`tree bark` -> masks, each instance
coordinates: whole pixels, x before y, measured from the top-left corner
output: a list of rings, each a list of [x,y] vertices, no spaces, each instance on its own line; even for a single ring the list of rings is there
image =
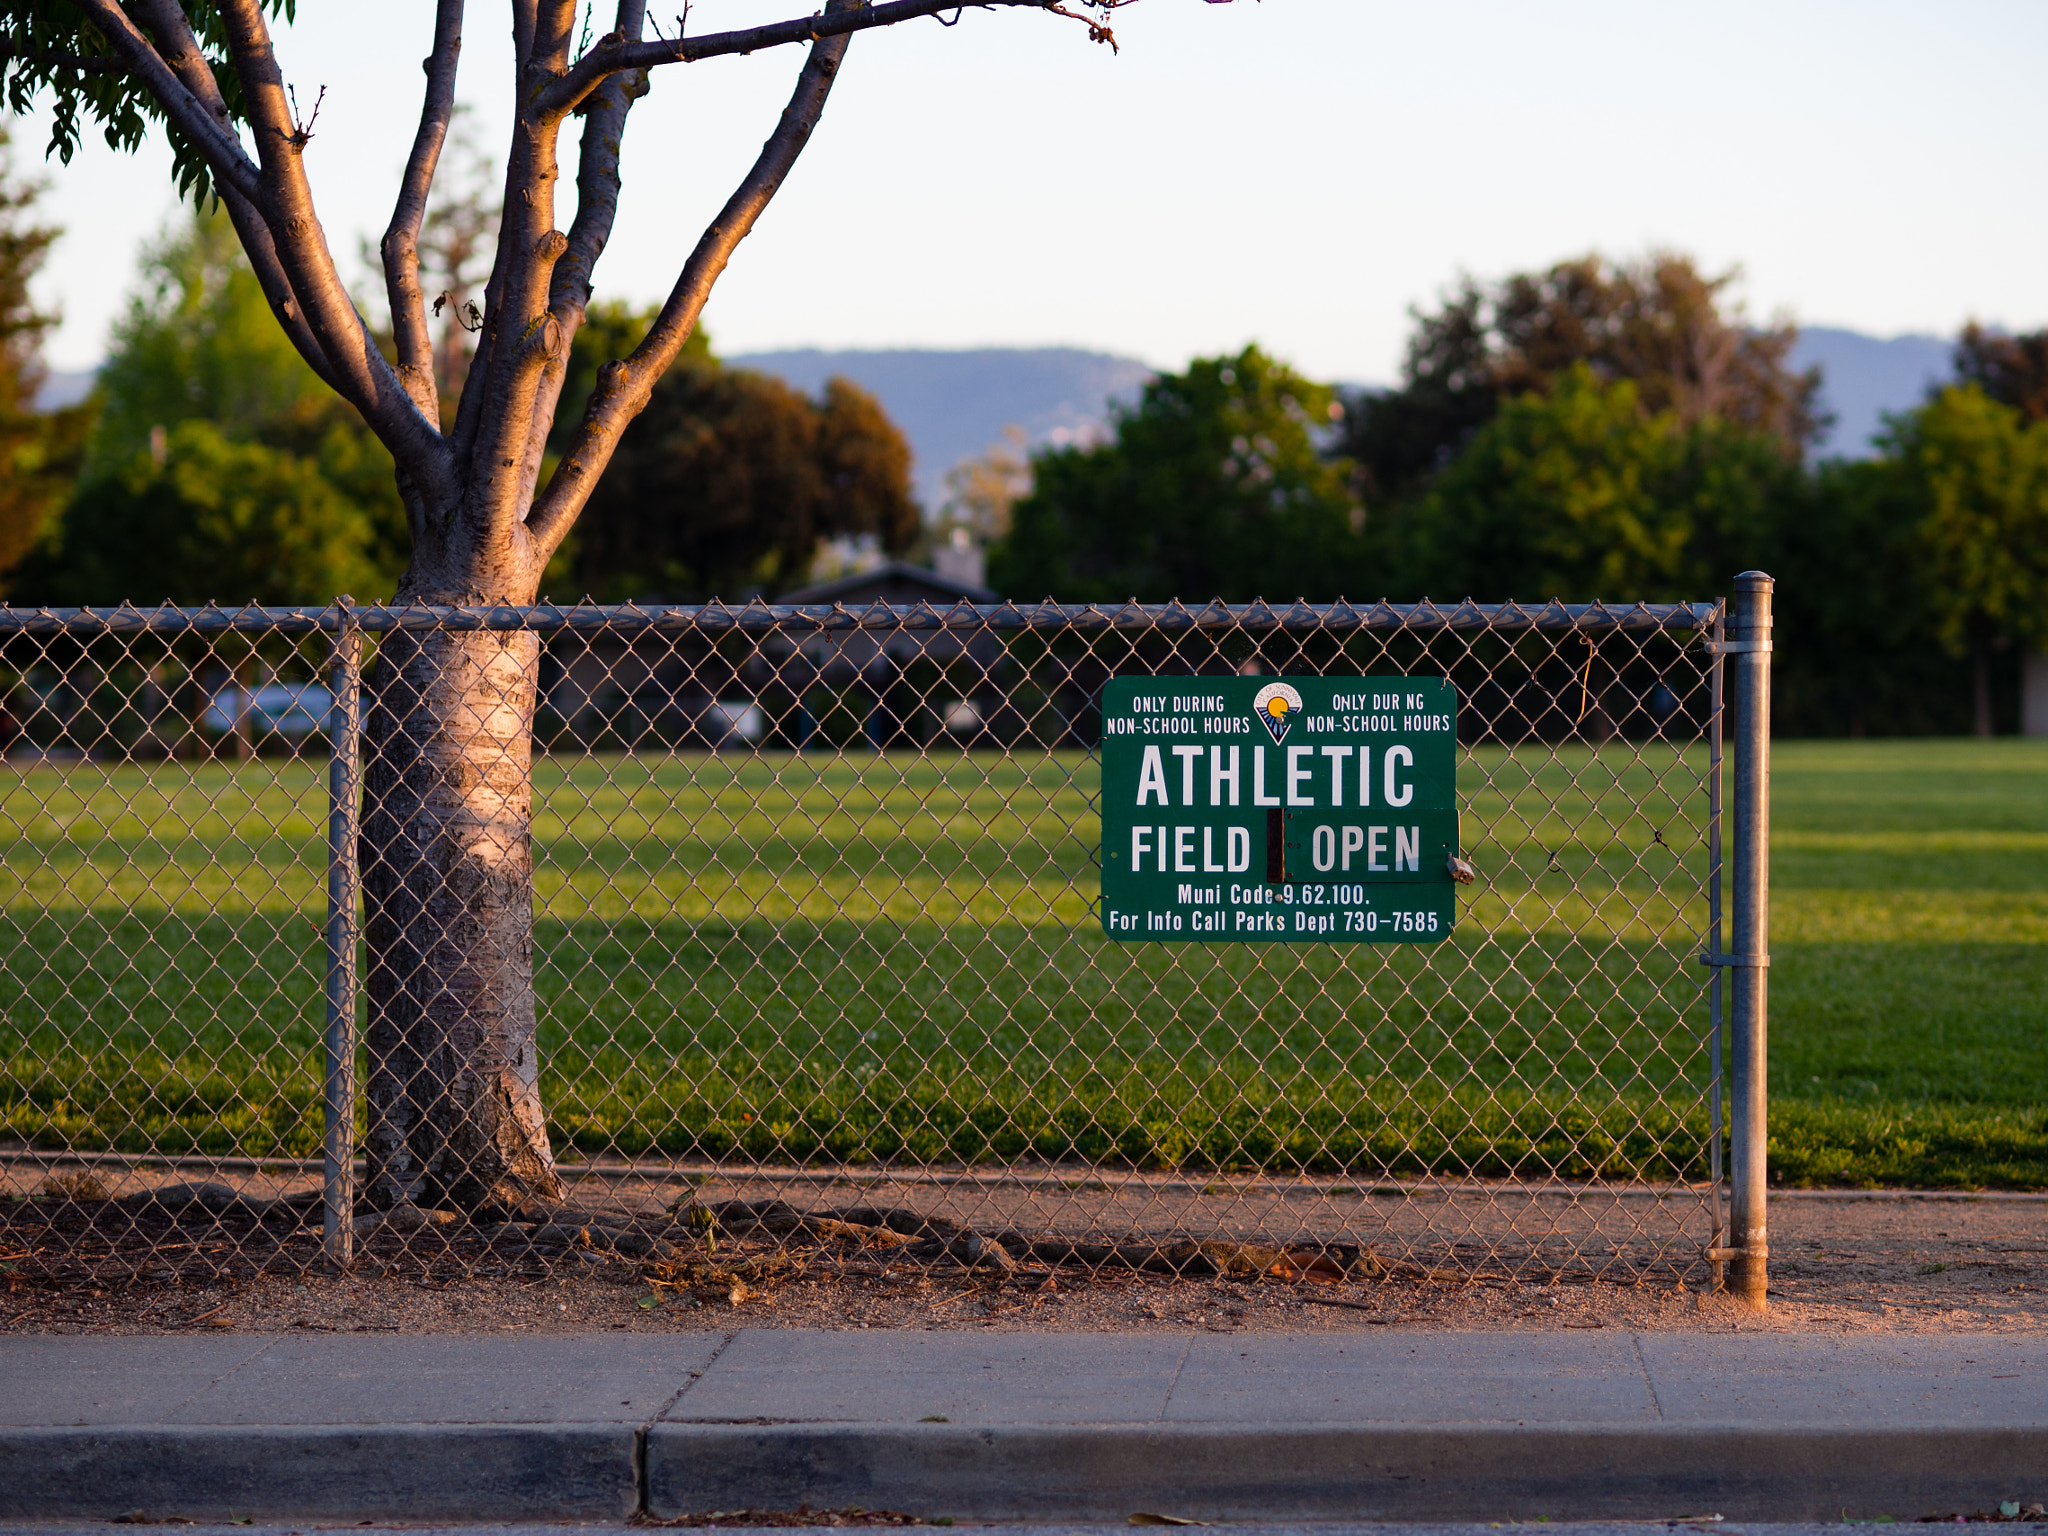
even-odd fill
[[[520,632],[387,634],[369,685],[362,848],[368,959],[368,1199],[380,1209],[406,1203],[466,1209],[515,1209],[562,1199],[539,1094],[532,942],[531,739],[539,659],[538,636]]]

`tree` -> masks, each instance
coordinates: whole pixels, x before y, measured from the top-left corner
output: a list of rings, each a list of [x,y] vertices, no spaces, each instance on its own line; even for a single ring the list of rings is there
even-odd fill
[[[1737,272],[1708,277],[1682,255],[1657,252],[1636,262],[1612,263],[1594,254],[1557,264],[1543,272],[1513,274],[1489,288],[1465,277],[1435,313],[1416,313],[1400,389],[1352,398],[1340,450],[1357,463],[1369,506],[1411,495],[1447,465],[1508,397],[1544,389],[1577,365],[1601,382],[1630,381],[1645,414],[1673,413],[1681,425],[1712,419],[1777,441],[1795,459],[1817,431],[1818,371],[1795,374],[1786,365],[1797,331],[1787,325],[1753,329],[1725,301]]]
[[[911,491],[912,452],[908,441],[875,397],[844,377],[828,378],[818,418],[817,449],[825,494],[820,521],[822,535],[873,534],[890,553],[909,549],[922,531],[922,513]]]
[[[1005,427],[1003,439],[974,456],[961,460],[945,472],[947,499],[940,516],[938,532],[962,529],[985,546],[1004,541],[1010,533],[1014,508],[1031,491],[1033,484],[1027,438],[1022,428],[1012,425]]]
[[[2048,419],[2048,329],[2015,336],[1991,331],[1973,321],[1961,332],[1953,357],[1958,382],[1976,386],[1991,400],[2017,410],[2029,422]]]
[[[990,579],[1001,591],[1080,602],[1162,601],[1185,597],[1277,600],[1334,598],[1367,576],[1362,510],[1348,488],[1348,465],[1324,458],[1320,441],[1334,406],[1333,390],[1310,382],[1253,346],[1234,356],[1197,360],[1185,372],[1161,374],[1148,383],[1138,404],[1114,412],[1114,439],[1106,444],[1042,451],[1032,461],[1034,488],[1012,508],[1011,534],[992,551]]]
[[[907,548],[921,527],[911,490],[909,445],[875,399],[842,378],[829,381],[820,404],[768,374],[723,368],[707,354],[673,368],[656,386],[647,410],[627,429],[608,476],[580,522],[569,577],[573,590],[615,600],[649,596],[738,600],[801,583],[821,537],[870,533],[892,552]]]
[[[91,446],[88,474],[100,472],[149,449],[158,433],[185,420],[209,421],[231,439],[268,441],[277,446],[306,447],[345,409],[292,347],[269,312],[268,302],[225,214],[197,209],[143,247],[136,288],[111,333],[108,357],[98,380],[104,403]]]
[[[121,148],[163,127],[182,190],[221,199],[277,321],[311,370],[357,411],[394,458],[412,549],[396,596],[411,603],[527,603],[596,488],[623,434],[685,345],[715,281],[784,181],[820,118],[854,32],[957,8],[957,0],[828,0],[821,12],[739,31],[648,39],[644,0],[619,0],[609,31],[580,47],[576,0],[512,0],[513,116],[495,251],[459,404],[445,423],[420,262],[420,236],[453,113],[464,0],[437,0],[419,124],[380,249],[392,331],[389,357],[346,293],[321,225],[309,173],[319,113],[288,91],[269,25],[290,0],[7,0],[6,95],[16,112],[52,98],[55,151],[67,159],[88,120]],[[539,646],[533,633],[443,631],[385,636],[370,683],[362,829],[369,995],[368,1196],[381,1207],[419,1199],[477,1210],[561,1199],[538,1086],[533,980],[530,756]],[[620,196],[620,148],[633,106],[662,66],[800,43],[809,50],[788,105],[747,175],[692,250],[657,318],[629,351],[604,363],[581,418],[543,485],[548,438]],[[564,231],[556,218],[563,130],[580,118],[575,214]],[[1113,0],[1078,0],[1092,35],[1106,42]],[[980,0],[1072,15],[1056,0]],[[393,47],[394,82],[418,54]]]
[[[33,402],[47,375],[41,360],[41,339],[57,317],[34,308],[27,286],[43,265],[58,231],[25,221],[42,189],[15,178],[5,132],[0,130],[0,247],[0,597],[7,596],[9,576],[46,536],[53,517],[71,490],[94,413],[91,403],[49,413],[36,412]]]
[[[321,605],[343,591],[373,592],[390,573],[379,569],[375,529],[360,507],[323,471],[321,461],[257,442],[235,440],[207,420],[182,420],[162,435],[160,456],[144,449],[116,470],[87,482],[66,514],[66,546],[58,577],[62,590],[108,601],[116,594],[189,604],[213,601]]]
[[[1798,477],[1770,437],[1710,417],[1687,423],[1672,407],[1646,414],[1634,381],[1602,382],[1582,363],[1553,380],[1548,391],[1512,395],[1436,481],[1425,504],[1413,566],[1423,587],[1441,600],[1473,596],[1533,599],[1676,600],[1711,590],[1731,551],[1754,547]]]
[[[1895,420],[1883,440],[1888,468],[1920,511],[1917,542],[1939,636],[1953,653],[1971,658],[1974,727],[1981,738],[1992,735],[1991,649],[1998,640],[2040,645],[2048,639],[2048,421],[2028,422],[2017,409],[1994,400],[1975,384],[1945,388],[1923,407]]]
[[[1752,542],[1727,553],[1716,568],[1720,575],[1747,567],[1768,570],[1779,578],[1775,617],[1778,648],[1773,660],[1773,727],[1782,734],[1838,736],[1950,734],[1970,724],[1969,681],[1941,645],[1928,643],[1939,622],[1919,528],[1926,511],[1887,459],[1825,460],[1793,479],[1783,502]]]

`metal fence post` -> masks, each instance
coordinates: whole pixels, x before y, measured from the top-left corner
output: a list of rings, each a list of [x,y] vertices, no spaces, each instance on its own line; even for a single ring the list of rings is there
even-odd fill
[[[1725,601],[1718,610],[1707,642],[1710,653],[1708,743],[1708,920],[1706,961],[1710,963],[1708,988],[1710,1237],[1708,1254],[1714,1290],[1725,1290],[1727,1230],[1723,1219],[1725,1132],[1725,1055],[1726,1013],[1724,904],[1725,868],[1723,795],[1727,618]]]
[[[1767,988],[1769,960],[1770,680],[1774,578],[1754,570],[1736,577],[1737,606],[1728,624],[1733,773],[1732,814],[1730,986],[1730,1137],[1732,1292],[1757,1309],[1767,1304]]]
[[[338,600],[331,669],[329,793],[323,1106],[324,1208],[323,1250],[330,1264],[345,1269],[352,1263],[354,1242],[355,1170],[354,1125],[359,868],[358,837],[363,633],[347,597]]]

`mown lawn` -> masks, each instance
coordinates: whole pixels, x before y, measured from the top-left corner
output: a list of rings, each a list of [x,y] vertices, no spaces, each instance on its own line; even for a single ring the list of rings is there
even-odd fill
[[[989,1160],[1030,1154],[1164,1166],[1696,1177],[1705,1169],[1704,754],[1622,748],[1475,753],[1461,769],[1467,851],[1485,876],[1441,947],[1111,944],[1093,924],[1094,765],[1079,756],[585,758],[538,767],[539,959],[546,1091],[559,1146],[581,1150],[829,1159]],[[0,1139],[135,1150],[309,1154],[315,1147],[324,782],[310,765],[36,769],[0,781]],[[2048,1185],[2042,1004],[2048,997],[2048,753],[2037,743],[1781,744],[1777,752],[1772,1055],[1775,1163],[1788,1181]]]
[[[2048,741],[1781,742],[1774,753],[1773,936],[1771,1067],[1773,1164],[1788,1182],[2048,1188]]]

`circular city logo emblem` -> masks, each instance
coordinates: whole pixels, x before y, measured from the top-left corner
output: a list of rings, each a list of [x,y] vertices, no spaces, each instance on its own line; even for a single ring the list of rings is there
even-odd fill
[[[1285,682],[1274,682],[1261,688],[1255,696],[1254,703],[1256,713],[1271,735],[1276,744],[1282,741],[1288,730],[1293,716],[1303,710],[1303,702],[1297,690]]]

